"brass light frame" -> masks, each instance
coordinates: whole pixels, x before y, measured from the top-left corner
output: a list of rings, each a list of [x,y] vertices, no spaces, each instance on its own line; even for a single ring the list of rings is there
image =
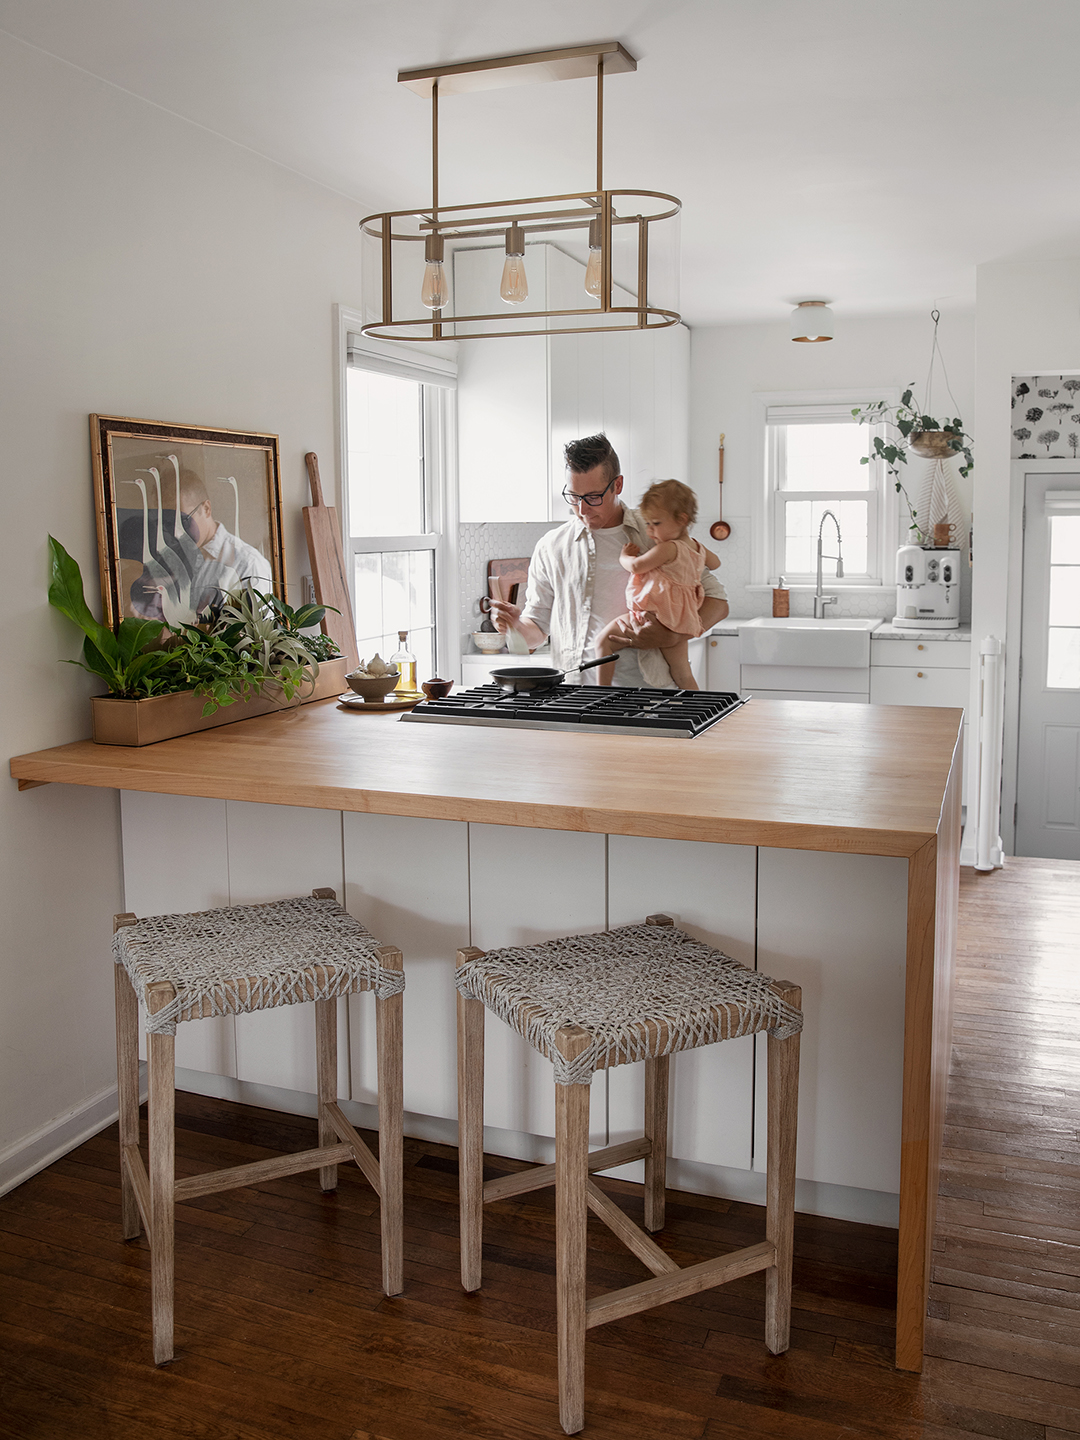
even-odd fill
[[[398,81],[432,100],[432,192],[431,205],[369,215],[360,222],[361,234],[378,242],[381,314],[360,327],[362,334],[382,339],[413,342],[664,329],[681,322],[681,314],[648,298],[650,227],[679,215],[682,201],[672,195],[651,190],[603,189],[603,102],[605,74],[636,71],[637,62],[618,41],[484,59],[399,72]],[[439,95],[596,75],[596,189],[561,194],[443,206],[439,194]],[[510,225],[519,225],[526,234],[548,234],[573,230],[589,231],[593,221],[599,221],[601,248],[601,291],[598,304],[556,310],[516,310],[511,320],[506,311],[465,315],[438,310],[414,319],[394,319],[394,244],[425,244],[429,236],[445,240],[500,237]],[[636,305],[613,304],[612,245],[616,227],[635,227],[637,244]],[[462,333],[462,326],[504,321],[512,327]],[[630,206],[634,213],[619,212],[619,200],[656,201],[657,206]],[[610,317],[628,316],[626,324],[610,324]],[[519,322],[575,322],[538,324],[521,329]],[[400,227],[405,220],[417,225],[412,233]],[[579,323],[586,316],[606,323]]]

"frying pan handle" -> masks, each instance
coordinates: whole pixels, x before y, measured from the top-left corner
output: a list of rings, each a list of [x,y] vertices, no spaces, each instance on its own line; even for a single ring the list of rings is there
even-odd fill
[[[618,656],[613,655],[590,660],[583,663],[575,669],[565,673],[577,673],[606,664],[614,663]]]

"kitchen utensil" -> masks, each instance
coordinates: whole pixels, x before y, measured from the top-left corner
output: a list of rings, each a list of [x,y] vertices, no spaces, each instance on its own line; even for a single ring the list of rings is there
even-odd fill
[[[504,632],[509,652],[516,655],[528,655],[529,649],[524,637],[516,629],[512,628]],[[503,583],[499,576],[489,573],[489,587],[491,591],[492,598],[498,602],[504,602]]]
[[[363,698],[367,703],[376,704],[384,703],[386,696],[395,690],[400,676],[396,670],[385,676],[375,676],[363,674],[349,674],[345,677],[350,689]],[[415,696],[413,703],[419,698]]]
[[[531,557],[516,557],[512,558],[489,560],[487,566],[487,576],[489,580],[493,575],[499,579],[508,602],[512,604],[523,603],[527,588],[527,583]],[[513,598],[512,588],[516,583],[519,587],[520,600]]]
[[[335,508],[326,506],[323,499],[317,454],[310,451],[305,457],[314,504],[302,508],[312,571],[313,584],[317,603],[329,607],[321,625],[323,633],[330,636],[353,668],[359,664],[359,658],[340,533]]]
[[[731,526],[722,519],[722,489],[724,477],[724,446],[725,434],[721,433],[719,443],[718,475],[719,493],[718,514],[720,518],[710,527],[710,536],[717,541],[727,540],[731,533]]]
[[[454,682],[436,677],[423,683],[421,688],[429,700],[439,700],[445,698],[451,691]]]
[[[493,654],[503,650],[505,642],[505,636],[500,632],[493,630],[489,632],[482,631],[472,632],[472,638],[478,650],[485,654]]]
[[[546,667],[506,667],[491,671],[491,680],[498,684],[505,694],[517,694],[532,691],[545,691],[553,689],[563,681],[568,674],[575,674],[605,664],[613,664],[617,657],[611,656],[587,661],[572,670],[562,672]]]

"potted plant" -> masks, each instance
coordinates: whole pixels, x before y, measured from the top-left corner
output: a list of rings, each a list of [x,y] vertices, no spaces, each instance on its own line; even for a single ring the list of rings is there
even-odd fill
[[[326,608],[312,604],[295,610],[277,597],[245,588],[228,593],[207,626],[184,626],[180,634],[170,634],[161,621],[126,617],[113,630],[97,621],[87,607],[79,564],[50,536],[50,602],[84,631],[83,659],[73,662],[107,682],[108,695],[92,697],[93,739],[100,743],[142,745],[340,693],[347,665],[328,636],[301,633],[321,620]]]
[[[929,528],[921,523],[900,478],[900,465],[906,464],[909,450],[921,458],[942,460],[962,456],[964,463],[959,466],[959,473],[966,477],[973,467],[972,437],[965,432],[960,418],[938,419],[919,410],[913,400],[914,385],[912,381],[895,406],[879,401],[852,410],[852,415],[862,424],[883,424],[895,432],[894,436],[873,436],[873,455],[861,457],[864,465],[874,458],[881,459],[908,509],[911,530],[917,534],[915,543],[924,544],[929,538]]]

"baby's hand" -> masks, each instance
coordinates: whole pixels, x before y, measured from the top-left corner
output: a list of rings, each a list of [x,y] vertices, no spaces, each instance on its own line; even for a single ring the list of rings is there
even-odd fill
[[[621,552],[622,556],[628,558],[634,558],[640,556],[641,552],[639,547],[635,543],[631,542],[624,545]]]

